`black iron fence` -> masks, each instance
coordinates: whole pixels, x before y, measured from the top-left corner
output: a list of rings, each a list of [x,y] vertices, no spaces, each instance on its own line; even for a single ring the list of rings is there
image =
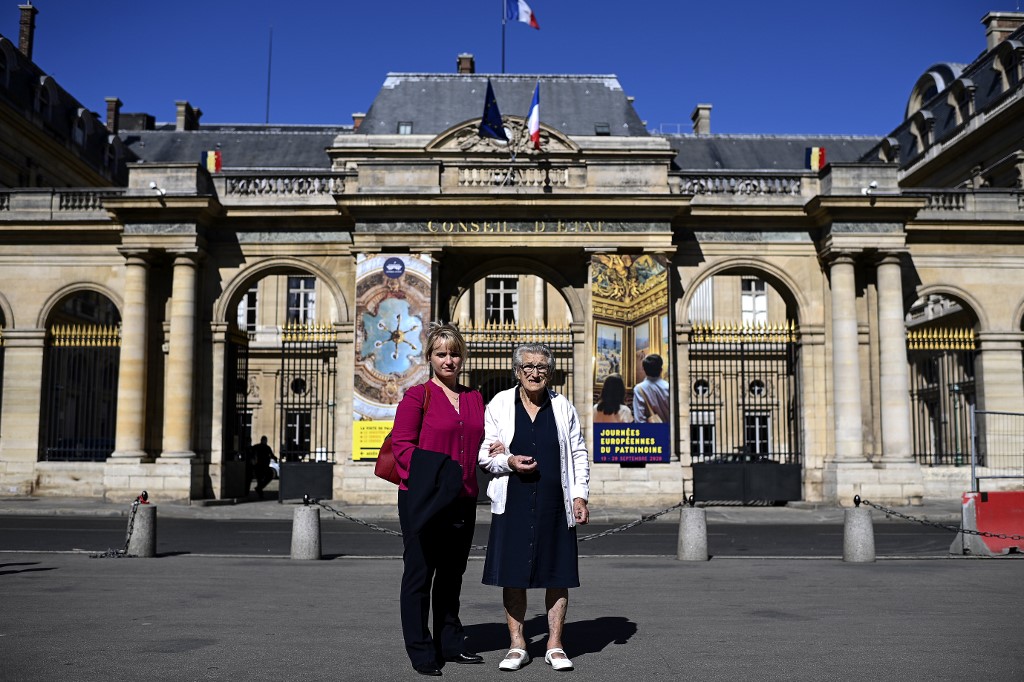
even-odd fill
[[[46,461],[103,461],[114,451],[120,344],[120,327],[113,325],[56,325],[49,330],[45,352],[40,440],[40,459]]]
[[[485,323],[479,326],[463,324],[461,330],[466,340],[469,352],[460,377],[460,382],[480,390],[486,404],[497,392],[517,385],[512,370],[512,357],[515,347],[525,343],[543,343],[551,349],[555,362],[555,370],[548,383],[552,389],[572,399],[574,368],[572,332],[568,325],[563,326],[538,324],[517,326],[509,323]]]
[[[727,323],[696,324],[691,330],[689,340],[690,393],[689,397],[691,458],[693,462],[728,461],[768,461],[791,464],[801,464],[799,365],[798,331],[794,322],[758,325]]]
[[[282,329],[281,368],[279,402],[281,433],[279,455],[286,462],[334,462],[336,454],[334,432],[336,404],[337,369],[337,331],[329,324],[289,324]]]
[[[912,422],[914,457],[921,465],[969,465],[974,429],[973,415],[976,403],[975,374],[976,353],[974,331],[968,328],[931,328],[907,331],[908,360],[910,367]]]

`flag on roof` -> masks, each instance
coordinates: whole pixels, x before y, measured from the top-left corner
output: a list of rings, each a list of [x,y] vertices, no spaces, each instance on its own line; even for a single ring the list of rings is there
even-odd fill
[[[539,107],[539,81],[535,89],[527,118],[527,122],[529,135],[535,149],[540,149]]]
[[[823,147],[807,147],[805,157],[806,167],[811,170],[820,170],[826,165],[826,149]]]
[[[202,166],[212,173],[220,172],[222,168],[222,153],[218,150],[212,151],[203,151],[201,157],[201,162]]]
[[[493,90],[490,79],[488,79],[483,113],[479,131],[480,137],[488,137],[508,142],[508,138],[506,134],[503,122]]]
[[[539,24],[534,13],[525,0],[505,0],[506,10],[506,19],[519,21],[527,24],[534,28],[539,30]]]

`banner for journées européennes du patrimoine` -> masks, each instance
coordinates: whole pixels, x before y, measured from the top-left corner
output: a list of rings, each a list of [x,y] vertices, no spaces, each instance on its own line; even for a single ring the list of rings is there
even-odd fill
[[[670,461],[671,449],[670,426],[672,414],[668,379],[670,350],[669,279],[666,259],[656,255],[594,254],[591,281],[594,316],[593,354],[595,358],[594,395],[594,461],[600,463],[649,463]]]

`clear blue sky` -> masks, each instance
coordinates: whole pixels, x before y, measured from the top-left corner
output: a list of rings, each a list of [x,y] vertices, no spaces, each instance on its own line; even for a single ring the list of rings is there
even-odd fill
[[[713,133],[885,134],[898,125],[914,81],[934,62],[971,62],[986,46],[981,18],[989,11],[1017,11],[1019,0],[736,0],[728,2],[701,0],[529,0],[540,24],[540,32],[518,23],[506,26],[506,73],[616,74],[649,128],[690,131],[689,115],[697,103],[711,103]],[[32,0],[38,10],[34,60],[87,107],[105,116],[104,97],[117,96],[124,102],[123,112],[149,112],[159,121],[173,121],[175,100],[185,99],[203,110],[205,123],[262,123],[266,116],[268,33],[274,29],[270,114],[271,123],[350,124],[352,112],[366,111],[388,72],[454,72],[458,53],[473,53],[478,73],[501,72],[501,0],[368,1],[362,0],[176,0],[170,3],[153,0]],[[17,42],[20,0],[0,0],[0,33]]]

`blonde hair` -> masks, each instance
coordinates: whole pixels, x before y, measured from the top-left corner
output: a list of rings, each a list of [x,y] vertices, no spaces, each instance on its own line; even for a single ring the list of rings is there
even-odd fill
[[[425,359],[429,360],[436,344],[440,341],[454,354],[459,356],[465,359],[467,355],[467,346],[464,338],[458,328],[451,324],[447,323],[442,324],[433,321],[429,326],[424,352]]]

